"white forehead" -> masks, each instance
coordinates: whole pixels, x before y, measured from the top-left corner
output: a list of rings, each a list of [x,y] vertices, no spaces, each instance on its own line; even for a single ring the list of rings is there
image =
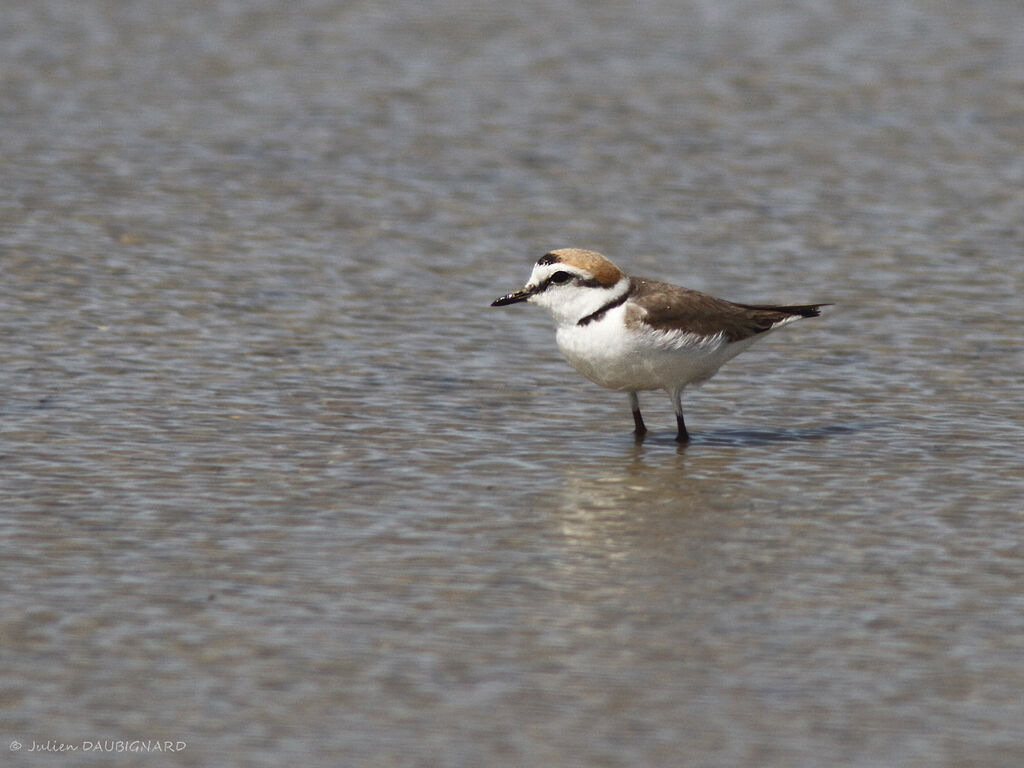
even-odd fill
[[[596,281],[598,285],[608,287],[615,285],[625,274],[611,261],[598,252],[576,248],[566,248],[553,251],[542,257],[534,267],[531,277],[531,283],[535,280],[540,281],[559,271],[565,271],[581,276],[585,279]]]
[[[587,269],[573,265],[558,262],[547,264],[535,264],[532,270],[528,284],[536,286],[557,272],[567,272],[587,278],[593,277]]]

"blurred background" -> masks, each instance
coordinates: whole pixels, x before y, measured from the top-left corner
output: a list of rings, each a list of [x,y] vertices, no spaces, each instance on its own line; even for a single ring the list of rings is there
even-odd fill
[[[1024,383],[1024,11],[1018,2],[755,0],[598,2],[10,0],[0,26],[0,601],[0,744],[7,765],[328,766],[1013,766],[1024,761]],[[744,302],[835,302],[826,315],[771,335],[684,399],[693,442],[679,450],[667,397],[642,396],[650,437],[637,446],[624,396],[588,384],[557,356],[550,319],[535,307],[488,308],[490,300],[522,285],[539,255],[565,245],[598,249],[627,269]],[[142,744],[169,741],[185,748],[141,755]]]

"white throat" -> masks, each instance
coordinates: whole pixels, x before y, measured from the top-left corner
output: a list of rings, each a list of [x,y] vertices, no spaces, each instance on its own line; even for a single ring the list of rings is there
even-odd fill
[[[529,301],[547,309],[559,327],[572,326],[598,312],[608,304],[622,298],[628,293],[630,286],[628,277],[624,276],[611,287],[571,285],[557,288],[552,288],[530,297]]]

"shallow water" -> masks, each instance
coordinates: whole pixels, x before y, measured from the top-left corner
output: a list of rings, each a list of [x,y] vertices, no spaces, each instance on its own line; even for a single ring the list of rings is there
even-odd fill
[[[1024,27],[1017,3],[906,2],[876,9],[844,3],[329,3],[134,3],[45,1],[5,8],[0,96],[0,242],[2,547],[0,745],[19,764],[427,766],[1018,766],[1024,758],[1024,383],[1024,258]],[[558,356],[549,319],[534,307],[488,308],[491,299],[521,285],[538,255],[564,245],[598,248],[629,269],[743,301],[836,302],[826,315],[772,334],[684,399],[693,442],[680,450],[667,397],[642,396],[651,437],[636,445],[625,397],[582,381]],[[112,755],[82,748],[122,740],[184,742],[175,754]],[[29,751],[48,742],[79,748],[58,758]]]

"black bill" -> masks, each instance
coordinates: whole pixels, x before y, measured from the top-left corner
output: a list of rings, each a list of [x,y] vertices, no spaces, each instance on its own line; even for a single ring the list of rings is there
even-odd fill
[[[525,301],[531,296],[533,292],[525,288],[512,292],[493,301],[490,306],[502,306]]]

